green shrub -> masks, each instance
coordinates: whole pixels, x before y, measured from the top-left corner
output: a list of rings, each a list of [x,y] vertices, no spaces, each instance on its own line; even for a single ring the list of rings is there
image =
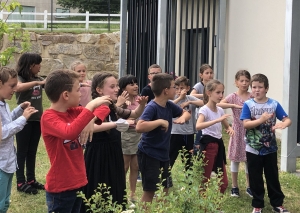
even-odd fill
[[[221,183],[221,171],[216,176],[211,178],[207,183],[203,184],[203,166],[204,164],[202,160],[198,160],[195,155],[193,158],[193,165],[190,170],[186,171],[184,169],[185,162],[184,162],[176,169],[180,170],[173,173],[177,175],[172,177],[174,185],[170,190],[168,195],[165,195],[162,184],[158,184],[159,191],[156,191],[156,198],[154,198],[152,203],[143,203],[138,201],[134,210],[135,213],[140,213],[145,212],[145,207],[149,213],[150,212],[160,213],[164,212],[201,213],[209,213],[220,212],[220,208],[223,201],[223,196],[219,190]],[[85,205],[88,206],[91,212],[122,212],[122,206],[112,202],[112,198],[109,192],[109,187],[103,184],[99,184],[99,186],[95,193],[90,199],[86,199],[83,193],[78,196],[83,197]],[[108,199],[104,199],[102,195],[108,196]],[[186,161],[186,157],[182,160]]]

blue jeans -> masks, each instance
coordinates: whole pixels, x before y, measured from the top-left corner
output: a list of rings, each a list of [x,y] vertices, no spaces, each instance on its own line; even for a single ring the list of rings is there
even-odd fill
[[[11,189],[12,183],[13,173],[7,173],[3,171],[0,168],[0,213],[6,213],[8,209],[10,202]]]
[[[77,192],[81,191],[83,189],[78,189],[57,193],[51,193],[46,191],[46,199],[48,210],[49,213],[79,213],[81,208],[82,198],[78,197],[77,196]]]
[[[200,145],[200,141],[202,137],[202,130],[199,130],[196,134],[196,136],[194,144],[196,145]]]

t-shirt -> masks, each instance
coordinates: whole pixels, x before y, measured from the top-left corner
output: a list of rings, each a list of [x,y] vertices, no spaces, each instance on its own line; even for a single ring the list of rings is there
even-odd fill
[[[140,120],[149,121],[153,121],[159,119],[163,119],[169,121],[169,126],[167,132],[161,128],[161,126],[158,127],[149,132],[142,133],[141,141],[138,146],[139,150],[151,157],[152,157],[160,161],[168,161],[169,159],[170,135],[172,127],[172,118],[175,118],[181,116],[184,110],[182,109],[171,101],[167,101],[166,106],[162,107],[152,100],[147,105],[143,113],[140,118]]]
[[[91,87],[80,87],[80,91],[81,95],[80,103],[79,104],[84,107],[91,101]],[[89,80],[88,79],[85,83],[89,84],[90,85],[93,83]]]
[[[222,116],[224,115],[224,110],[220,107],[217,106],[217,112],[212,111],[207,105],[205,105],[199,109],[199,115],[202,114],[203,114],[205,118],[204,122],[210,121],[218,119]],[[202,129],[202,134],[205,135],[209,135],[218,139],[221,139],[222,137],[222,123],[220,122],[217,123],[208,127],[204,129]]]
[[[204,82],[199,82],[195,84],[193,88],[194,89],[196,90],[198,94],[203,94],[204,90],[204,86],[205,87],[203,83]]]
[[[42,85],[37,85],[25,91],[20,92],[16,92],[16,96],[17,104],[20,104],[26,101],[29,101],[33,107],[39,111],[33,114],[29,117],[28,121],[40,121],[43,112],[42,99]],[[24,83],[30,82],[33,81],[41,81],[44,80],[40,77],[36,77],[32,78],[31,79],[30,81],[26,81],[20,76],[18,76],[18,81]]]
[[[41,129],[46,148],[50,161],[51,166],[46,177],[45,189],[49,192],[54,193],[77,189],[86,185],[87,181],[86,172],[83,154],[83,150],[79,142],[79,135],[83,129],[94,117],[93,113],[85,108],[81,107],[76,107],[67,109],[67,112],[59,112],[52,109],[46,110],[42,116],[41,121]],[[102,108],[107,110],[102,110],[103,116],[107,116],[110,111],[107,106],[101,106],[97,108]]]
[[[246,130],[245,140],[246,144],[246,151],[258,155],[265,155],[276,152],[278,148],[277,146],[275,132],[271,129],[276,123],[276,118],[281,120],[288,116],[285,112],[280,104],[275,100],[268,98],[268,101],[264,103],[258,103],[254,101],[254,99],[247,100],[243,106],[242,112],[240,118],[242,121],[247,119],[254,120],[259,119],[264,112],[274,115],[264,123],[252,129]]]
[[[149,84],[143,88],[141,92],[141,96],[148,96],[148,100],[147,103],[148,103],[155,98],[155,97],[151,89],[151,87]]]
[[[184,108],[185,110],[190,112],[191,113],[191,117],[189,121],[187,121],[183,124],[173,124],[171,134],[180,134],[184,135],[193,134],[197,132],[196,128],[196,120],[195,111],[197,106],[193,104],[189,104],[188,106]],[[176,105],[180,106],[180,104],[181,104],[188,101],[195,101],[200,100],[195,97],[190,95],[186,95],[185,99],[179,101]],[[176,99],[178,96],[175,97],[175,98]]]

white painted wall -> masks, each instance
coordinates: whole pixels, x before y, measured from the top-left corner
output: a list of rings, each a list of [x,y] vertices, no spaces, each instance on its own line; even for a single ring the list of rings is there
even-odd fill
[[[258,73],[264,73],[269,79],[270,90],[269,88],[268,96],[277,100],[282,104],[283,96],[283,91],[284,87],[283,82],[284,50],[284,30],[286,4],[284,0],[228,0],[227,9],[227,24],[225,57],[225,91],[226,95],[237,90],[237,89],[234,85],[234,74],[240,69],[247,69],[252,75]]]

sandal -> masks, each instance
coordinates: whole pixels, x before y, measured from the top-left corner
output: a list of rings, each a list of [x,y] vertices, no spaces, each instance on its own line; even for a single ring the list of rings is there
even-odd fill
[[[44,185],[40,183],[35,180],[34,181],[28,182],[26,183],[29,185],[35,188],[35,189],[44,190],[45,190]]]
[[[17,190],[21,192],[23,192],[29,194],[34,194],[34,195],[38,193],[37,189],[33,187],[32,186],[27,184],[28,183],[23,183],[21,186],[17,186]]]

